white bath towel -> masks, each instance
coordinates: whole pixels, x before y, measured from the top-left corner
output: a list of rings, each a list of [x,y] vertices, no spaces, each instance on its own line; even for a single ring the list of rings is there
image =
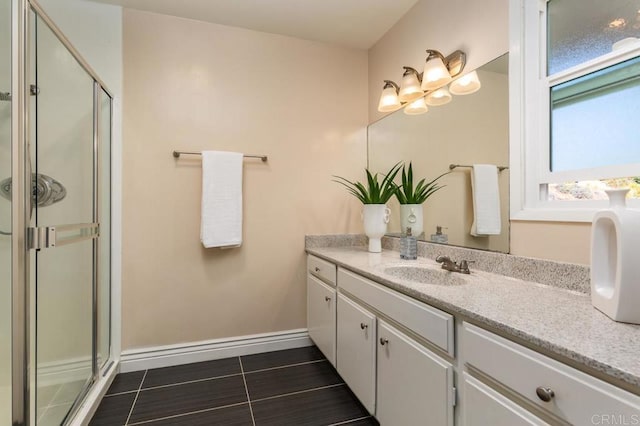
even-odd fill
[[[481,164],[474,164],[471,173],[471,182],[474,214],[474,218],[470,233],[473,236],[501,235],[501,223],[500,200],[498,178],[498,170],[495,165]]]
[[[202,194],[201,217],[201,241],[205,248],[219,247],[224,248],[239,247],[242,243],[242,218],[243,214],[242,185],[243,154],[234,152],[202,151]]]

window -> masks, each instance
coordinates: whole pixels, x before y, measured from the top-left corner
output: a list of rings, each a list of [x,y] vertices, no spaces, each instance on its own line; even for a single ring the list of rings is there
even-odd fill
[[[512,188],[520,188],[523,194],[512,194],[512,218],[530,220],[563,220],[590,221],[594,211],[607,205],[605,187],[631,187],[630,198],[640,198],[640,111],[640,0],[511,0],[511,22],[512,54],[517,53],[511,71],[514,96],[511,101],[512,125]],[[640,199],[629,201],[640,207]]]

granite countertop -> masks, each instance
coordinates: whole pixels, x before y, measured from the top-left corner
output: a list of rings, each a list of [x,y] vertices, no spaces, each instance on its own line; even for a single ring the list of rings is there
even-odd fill
[[[381,253],[368,253],[364,247],[307,247],[307,252],[343,267],[395,290],[453,314],[465,317],[480,325],[485,325],[508,337],[510,336],[557,358],[623,387],[640,395],[640,326],[615,322],[591,306],[590,295],[584,293],[518,279],[492,273],[472,269],[472,275],[455,274],[466,284],[449,286],[425,284],[389,275],[383,271],[389,266],[420,265],[432,268],[441,268],[439,264],[428,258],[420,257],[416,260],[401,260],[397,251],[385,250]]]

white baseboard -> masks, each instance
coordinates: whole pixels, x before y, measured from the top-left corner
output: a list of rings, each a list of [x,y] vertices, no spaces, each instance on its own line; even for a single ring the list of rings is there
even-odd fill
[[[280,332],[235,337],[173,345],[151,347],[122,351],[120,366],[120,372],[127,372],[185,364],[274,351],[303,347],[312,345],[307,329],[299,329]]]
[[[91,358],[73,358],[71,359],[62,360],[52,362],[40,363],[37,368],[38,387],[48,386],[87,380],[92,376],[92,363]]]

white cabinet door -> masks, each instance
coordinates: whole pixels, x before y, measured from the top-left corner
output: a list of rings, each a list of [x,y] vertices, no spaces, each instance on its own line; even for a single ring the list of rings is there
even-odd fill
[[[463,394],[464,400],[462,417],[463,417],[464,426],[529,426],[534,425],[539,426],[548,424],[516,404],[490,388],[481,382],[465,373],[463,373]]]
[[[353,392],[371,414],[375,414],[376,336],[376,319],[374,315],[356,304],[343,295],[339,293],[337,305],[337,352],[336,359],[338,372]]]
[[[377,369],[377,418],[382,426],[445,426],[453,424],[454,399],[453,392],[453,369],[452,365],[426,349],[382,320],[378,320]]]
[[[307,274],[307,324],[310,337],[317,346],[331,363],[335,367],[336,331],[336,291],[312,275]]]

